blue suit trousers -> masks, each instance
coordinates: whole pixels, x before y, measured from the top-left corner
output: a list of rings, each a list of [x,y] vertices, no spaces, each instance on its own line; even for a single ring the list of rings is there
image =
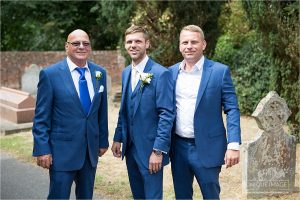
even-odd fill
[[[163,166],[160,171],[156,173],[150,174],[149,169],[144,166],[138,157],[138,154],[137,154],[135,145],[132,142],[132,145],[127,149],[126,156],[126,162],[129,179],[131,189],[133,196],[134,199],[162,199],[163,177]]]
[[[221,166],[218,167],[208,168],[203,167],[199,159],[194,139],[183,138],[177,135],[174,138],[172,152],[171,161],[171,165],[174,187],[176,199],[193,199],[193,181],[195,176],[199,185],[199,186],[202,193],[203,199],[219,199],[220,190],[219,179],[219,174],[221,170]]]
[[[74,180],[76,184],[75,192],[76,196],[76,199],[92,199],[93,196],[94,182],[96,170],[96,167],[92,167],[90,161],[87,151],[87,154],[83,166],[80,170],[72,171],[61,171],[49,170],[50,179],[50,183],[48,199],[69,199],[70,197],[71,188],[73,183]]]

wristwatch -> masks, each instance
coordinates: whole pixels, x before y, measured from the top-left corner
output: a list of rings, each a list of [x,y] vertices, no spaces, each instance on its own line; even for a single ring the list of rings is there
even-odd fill
[[[153,150],[153,153],[157,156],[162,156],[162,151],[158,150]]]

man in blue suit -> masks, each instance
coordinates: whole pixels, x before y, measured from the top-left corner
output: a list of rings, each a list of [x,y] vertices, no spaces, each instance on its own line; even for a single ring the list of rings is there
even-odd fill
[[[65,49],[67,54],[67,58],[42,70],[40,74],[37,97],[37,101],[34,120],[33,131],[34,141],[33,156],[37,157],[37,164],[42,167],[49,169],[50,183],[48,199],[69,199],[72,184],[74,180],[76,184],[76,199],[92,199],[94,182],[98,157],[103,155],[107,151],[108,145],[107,93],[106,88],[106,71],[101,67],[91,62],[87,61],[91,51],[91,47],[89,38],[86,32],[78,29],[70,33],[65,44]]]
[[[219,199],[220,188],[219,181],[219,174],[221,170],[221,166],[225,161],[226,167],[231,167],[239,162],[239,144],[241,143],[240,128],[240,114],[237,99],[228,66],[207,59],[203,55],[206,45],[203,32],[200,27],[193,25],[188,25],[181,30],[179,48],[184,60],[169,68],[173,74],[174,94],[175,98],[174,105],[176,112],[176,119],[174,123],[172,136],[171,165],[175,194],[177,199],[192,199],[193,195],[193,181],[195,176],[196,178],[204,199]],[[222,118],[222,109],[226,115],[227,121],[227,135]]]
[[[131,190],[134,199],[162,199],[163,166],[169,163],[169,158],[168,154],[170,146],[171,130],[174,118],[173,105],[173,92],[170,71],[155,62],[147,56],[146,51],[150,44],[148,35],[145,29],[139,26],[132,26],[125,31],[125,47],[132,60],[132,64],[125,68],[122,74],[122,98],[117,127],[116,127],[113,144],[111,149],[115,157],[126,157],[126,162]]]

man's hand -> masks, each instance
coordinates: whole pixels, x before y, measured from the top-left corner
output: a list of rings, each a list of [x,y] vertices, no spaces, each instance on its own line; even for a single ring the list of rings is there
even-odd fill
[[[240,151],[238,150],[234,150],[228,149],[226,152],[224,160],[225,162],[226,168],[232,167],[234,165],[239,163],[240,157]]]
[[[122,152],[121,151],[121,143],[119,142],[113,142],[111,149],[112,153],[113,153],[114,157],[119,157],[117,158],[121,157]]]
[[[48,155],[42,155],[37,157],[37,165],[47,169],[49,169],[52,164],[52,155],[50,154],[46,154]]]
[[[98,153],[99,157],[100,157],[105,154],[108,148],[100,148],[99,151],[99,155]]]
[[[156,155],[153,151],[149,159],[149,170],[150,174],[158,172],[160,169],[161,171],[162,165],[162,163],[163,155],[157,156],[159,155]]]

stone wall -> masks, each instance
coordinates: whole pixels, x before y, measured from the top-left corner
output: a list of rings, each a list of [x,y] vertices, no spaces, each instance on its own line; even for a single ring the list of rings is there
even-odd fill
[[[64,51],[57,51],[35,52],[34,51],[26,52],[14,51],[16,52],[1,52],[1,86],[17,89],[21,89],[21,78],[24,73],[26,68],[33,64],[43,67],[53,64],[62,59],[65,58],[66,55]],[[109,75],[111,76],[112,84],[117,84],[121,83],[121,72],[125,65],[125,60],[118,51],[93,51],[92,55],[90,56],[90,60],[97,64],[105,67]]]

